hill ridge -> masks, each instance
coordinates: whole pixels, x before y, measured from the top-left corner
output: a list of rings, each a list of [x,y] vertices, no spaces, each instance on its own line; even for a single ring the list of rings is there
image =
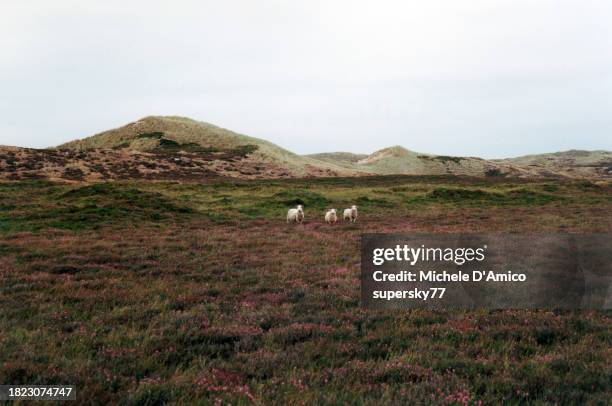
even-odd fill
[[[299,155],[266,140],[238,133],[210,123],[175,115],[171,116],[147,116],[122,126],[64,143],[55,148],[41,150],[13,147],[0,147],[0,179],[41,178],[81,181],[140,178],[153,179],[205,179],[211,177],[225,177],[249,179],[381,175],[437,175],[533,177],[557,177],[602,179],[612,177],[612,152],[601,150],[592,151],[572,150],[502,159],[489,160],[476,157],[445,156],[413,151],[400,145],[383,148],[368,154],[358,154],[347,152],[328,152],[306,155]]]

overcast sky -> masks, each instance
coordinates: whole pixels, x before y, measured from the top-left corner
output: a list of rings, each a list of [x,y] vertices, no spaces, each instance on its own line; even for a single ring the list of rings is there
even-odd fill
[[[205,121],[242,133],[266,139],[299,153],[343,150],[368,153],[395,144],[421,152],[494,158],[571,149],[612,149],[612,1],[564,0],[290,1],[253,0],[171,1],[0,0],[0,144],[34,147],[48,147],[123,125],[148,115],[179,115]]]

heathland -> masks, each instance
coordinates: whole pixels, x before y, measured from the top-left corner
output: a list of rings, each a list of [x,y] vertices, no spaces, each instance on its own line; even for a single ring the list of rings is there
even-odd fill
[[[0,183],[0,382],[6,384],[76,384],[79,404],[206,404],[220,402],[235,404],[366,403],[501,404],[604,404],[610,401],[612,380],[612,324],[609,311],[502,310],[374,311],[359,307],[359,236],[365,232],[528,232],[612,232],[612,186],[608,180],[544,179],[519,179],[497,176],[475,178],[452,176],[377,176],[255,180],[207,178],[192,182],[130,180],[94,183],[23,180]],[[325,225],[322,218],[326,207],[343,208],[357,203],[360,215],[356,224]],[[303,225],[285,224],[286,208],[296,204],[304,204],[307,218]]]

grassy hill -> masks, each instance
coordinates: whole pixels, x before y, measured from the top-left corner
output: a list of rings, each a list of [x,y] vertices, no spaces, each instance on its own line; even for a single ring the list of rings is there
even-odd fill
[[[506,163],[531,169],[554,171],[569,177],[588,177],[594,174],[603,177],[607,177],[612,175],[612,152],[600,150],[593,151],[575,150],[570,150],[561,152],[531,155],[494,161],[501,163]]]
[[[487,160],[475,157],[463,157],[436,155],[421,153],[409,150],[399,146],[393,146],[375,152],[369,155],[354,154],[342,152],[314,154],[309,157],[359,172],[365,172],[383,175],[396,174],[423,175],[441,175],[445,174],[475,176],[507,176],[526,177],[609,178],[612,174],[612,152],[606,151],[584,151],[574,150],[547,154],[531,155],[514,158],[494,160]]]
[[[394,146],[377,151],[369,155],[344,152],[323,153],[301,156],[262,139],[244,135],[207,123],[177,116],[150,116],[119,128],[64,144],[59,147],[73,150],[116,149],[157,153],[172,152],[200,153],[205,152],[225,152],[231,155],[248,155],[247,163],[267,170],[257,173],[258,177],[265,177],[266,171],[282,177],[321,176],[354,176],[372,174],[380,175],[397,174],[422,175],[511,176],[526,177],[608,177],[612,171],[612,153],[605,151],[571,151],[498,160],[489,160],[473,157],[459,157],[428,154],[412,151],[400,146]],[[235,171],[229,175],[235,176]]]
[[[227,151],[244,151],[249,153],[252,161],[257,161],[261,164],[285,169],[288,175],[297,176],[322,175],[352,175],[355,174],[338,165],[295,154],[272,143],[261,139],[240,134],[211,124],[182,117],[170,116],[150,116],[118,128],[107,131],[82,139],[73,141],[60,145],[60,149],[86,150],[97,149],[123,149],[158,153],[166,151],[204,152]]]
[[[373,173],[382,175],[393,174],[428,175],[442,175],[446,174],[480,176],[491,174],[521,175],[521,171],[509,164],[503,163],[496,163],[479,158],[444,156],[434,155],[415,152],[399,146],[393,146],[375,152],[369,155],[362,155],[345,153],[318,154],[309,156],[355,171]]]

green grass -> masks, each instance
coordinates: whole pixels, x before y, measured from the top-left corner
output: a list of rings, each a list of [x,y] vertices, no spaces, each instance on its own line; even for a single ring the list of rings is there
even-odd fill
[[[456,188],[436,188],[424,196],[420,196],[417,200],[430,201],[460,205],[478,206],[489,205],[544,205],[552,202],[564,200],[563,196],[547,193],[542,193],[523,187],[502,192],[498,191],[491,191],[480,189]]]
[[[76,230],[94,229],[112,225],[121,227],[127,224],[138,224],[144,222],[156,222],[163,219],[180,219],[190,214],[193,210],[186,206],[175,204],[159,193],[142,191],[136,188],[121,186],[110,183],[72,188],[61,186],[34,184],[25,184],[13,200],[16,204],[6,205],[7,209],[0,212],[0,231],[5,233],[29,231],[35,232],[49,228]],[[28,189],[37,193],[35,200],[28,199]],[[18,204],[24,201],[28,204]]]
[[[455,184],[450,183],[452,177],[437,177],[384,176],[364,178],[334,178],[310,180],[262,181],[241,181],[206,184],[136,183],[110,183],[76,187],[36,181],[21,183],[18,189],[10,184],[0,185],[0,198],[4,191],[11,191],[0,206],[0,232],[38,231],[48,228],[81,230],[113,225],[159,222],[164,219],[175,221],[187,218],[207,218],[218,224],[229,222],[258,219],[273,220],[284,217],[288,208],[303,204],[309,218],[322,218],[326,209],[334,207],[340,210],[355,203],[362,210],[380,215],[390,212],[408,215],[414,210],[469,207],[474,208],[551,206],[586,203],[593,205],[611,200],[608,190],[599,186],[587,186],[582,182],[537,183],[497,180],[463,180],[456,178]]]

